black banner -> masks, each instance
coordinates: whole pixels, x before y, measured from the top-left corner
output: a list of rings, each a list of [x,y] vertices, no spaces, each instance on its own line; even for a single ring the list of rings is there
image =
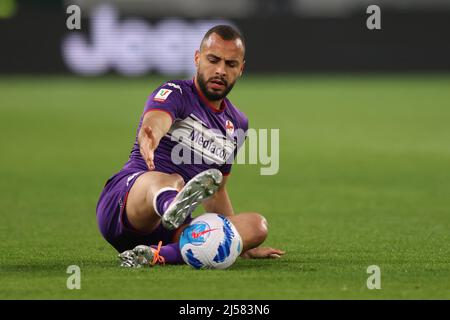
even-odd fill
[[[353,12],[351,16],[338,18],[301,18],[293,16],[278,16],[259,18],[231,19],[207,18],[198,20],[172,17],[162,17],[157,20],[149,20],[143,17],[126,15],[112,5],[99,6],[86,15],[81,10],[81,30],[67,30],[66,21],[69,16],[63,4],[51,7],[19,6],[13,16],[0,19],[0,73],[70,73],[94,76],[112,73],[135,76],[152,73],[169,74],[191,74],[193,70],[192,57],[202,35],[210,26],[220,23],[231,23],[238,27],[246,38],[247,48],[246,64],[247,72],[257,72],[372,71],[450,71],[450,43],[448,39],[450,28],[450,12],[392,12],[381,10],[381,29],[369,30],[366,24],[369,16],[364,10]]]
[[[9,309],[17,314],[25,310],[31,310],[34,317],[41,315],[47,316],[53,313],[49,311],[60,307],[59,317],[65,317],[67,313],[71,317],[85,317],[89,313],[98,311],[102,318],[110,317],[123,319],[136,318],[149,318],[154,319],[157,315],[163,319],[295,319],[336,318],[340,317],[364,319],[369,318],[381,318],[396,312],[404,318],[411,316],[429,316],[430,310],[437,314],[440,308],[443,312],[448,309],[449,301],[437,301],[375,300],[371,301],[365,300],[249,300],[160,300],[117,300],[113,301],[101,300],[40,300],[32,301],[0,301],[1,308],[5,313]]]

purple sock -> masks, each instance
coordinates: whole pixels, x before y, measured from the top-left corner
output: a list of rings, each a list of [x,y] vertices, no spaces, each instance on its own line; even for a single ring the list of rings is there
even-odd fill
[[[160,216],[164,215],[164,213],[169,206],[172,202],[178,193],[177,189],[171,188],[163,188],[158,192],[156,196],[155,195],[154,207],[156,211]]]
[[[170,264],[180,264],[184,263],[178,243],[171,243],[169,244],[161,247],[160,251],[160,255],[165,258],[165,263]],[[156,246],[152,246],[150,247],[157,248],[157,246]]]

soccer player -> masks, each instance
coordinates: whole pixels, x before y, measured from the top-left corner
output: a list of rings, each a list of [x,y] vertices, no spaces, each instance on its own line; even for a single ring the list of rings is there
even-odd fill
[[[194,57],[197,72],[193,80],[175,80],[165,83],[154,91],[147,100],[137,131],[137,136],[128,161],[121,170],[107,181],[97,205],[97,221],[102,235],[120,254],[121,265],[125,267],[138,267],[144,264],[153,265],[160,263],[178,264],[183,262],[177,241],[183,228],[192,220],[191,213],[202,203],[205,211],[224,215],[235,225],[243,241],[242,258],[279,258],[284,252],[274,248],[260,247],[267,236],[267,220],[261,215],[254,212],[235,214],[226,187],[232,161],[243,141],[248,127],[248,118],[226,98],[244,69],[245,43],[239,32],[230,26],[218,25],[209,30],[205,35]]]

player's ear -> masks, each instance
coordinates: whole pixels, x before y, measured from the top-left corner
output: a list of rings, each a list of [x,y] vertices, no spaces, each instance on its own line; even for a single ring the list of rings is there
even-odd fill
[[[241,69],[239,75],[239,77],[241,77],[243,73],[243,71],[245,64],[245,59],[242,64]]]
[[[198,50],[196,50],[194,56],[194,62],[196,67],[198,68],[199,64],[200,56],[200,51]]]

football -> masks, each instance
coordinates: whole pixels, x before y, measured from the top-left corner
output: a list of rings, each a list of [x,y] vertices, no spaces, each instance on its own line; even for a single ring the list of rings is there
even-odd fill
[[[206,213],[194,219],[182,232],[179,243],[182,256],[184,261],[189,265],[197,269],[225,269],[229,267],[236,261],[237,257],[241,254],[243,246],[241,237],[233,224],[224,216],[213,213]]]

